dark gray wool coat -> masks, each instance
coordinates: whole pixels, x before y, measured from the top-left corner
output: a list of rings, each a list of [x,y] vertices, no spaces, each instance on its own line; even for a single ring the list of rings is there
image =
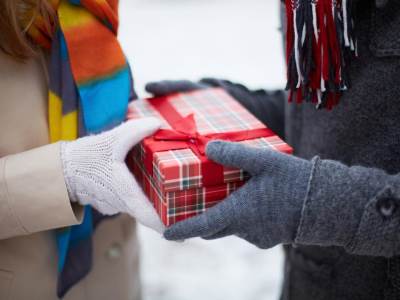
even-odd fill
[[[285,139],[294,147],[297,156],[309,159],[316,155],[324,159],[336,160],[350,166],[358,165],[381,169],[390,174],[400,174],[400,0],[379,1],[369,0],[360,0],[355,11],[356,28],[359,48],[359,57],[355,59],[351,68],[352,88],[342,97],[341,102],[333,111],[316,111],[312,105],[286,105],[285,110]],[[378,193],[368,194],[368,187],[358,193],[370,199],[363,209],[357,233],[353,240],[353,246],[347,249],[329,246],[329,236],[334,234],[329,226],[329,222],[323,223],[324,217],[329,218],[334,211],[320,213],[321,230],[325,231],[325,235],[304,238],[311,244],[318,244],[324,246],[286,246],[285,278],[282,299],[313,300],[323,300],[338,299],[345,300],[400,299],[400,256],[400,214],[400,175],[396,175],[398,179]],[[329,192],[335,193],[335,197],[350,197],[346,192],[346,187],[337,186],[333,181]]]
[[[213,85],[222,86],[260,119],[286,139],[294,147],[296,156],[309,159],[317,155],[324,159],[334,160],[350,166],[369,167],[358,172],[341,173],[335,162],[327,162],[313,177],[313,182],[303,213],[307,221],[300,224],[296,237],[296,245],[285,246],[286,260],[282,300],[385,300],[400,299],[400,0],[356,0],[355,18],[359,52],[359,57],[354,59],[351,69],[352,88],[344,94],[339,105],[332,111],[316,110],[312,104],[285,104],[283,92],[270,93],[262,90],[252,92],[243,86],[226,81],[210,81]],[[342,240],[350,240],[345,247],[332,247]]]

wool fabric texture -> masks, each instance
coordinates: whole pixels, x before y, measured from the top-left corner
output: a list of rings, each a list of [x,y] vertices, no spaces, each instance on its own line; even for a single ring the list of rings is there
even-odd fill
[[[207,146],[207,155],[211,160],[230,167],[240,168],[249,173],[251,177],[248,182],[221,202],[200,215],[176,224],[170,227],[165,231],[164,236],[170,240],[181,240],[198,236],[208,239],[215,239],[231,235],[235,235],[263,249],[270,248],[281,243],[290,243],[294,241],[297,227],[300,221],[302,206],[307,193],[307,187],[317,158],[312,162],[284,154],[268,149],[260,149],[230,142],[218,141],[212,141]]]
[[[114,127],[122,122],[125,118],[129,99],[134,97],[131,73],[125,56],[116,37],[118,29],[118,0],[112,0],[102,1],[98,0],[50,0],[56,11],[56,21],[52,28],[47,28],[41,16],[37,16],[34,23],[28,30],[30,37],[40,46],[50,51],[49,75],[50,75],[48,104],[49,118],[50,141],[55,142],[61,140],[73,140],[81,136],[100,132]],[[56,231],[56,236],[58,248],[58,277],[57,294],[59,298],[63,297],[69,289],[90,271],[92,260],[92,236],[95,221],[99,219],[98,214],[91,207],[87,206],[82,224]]]

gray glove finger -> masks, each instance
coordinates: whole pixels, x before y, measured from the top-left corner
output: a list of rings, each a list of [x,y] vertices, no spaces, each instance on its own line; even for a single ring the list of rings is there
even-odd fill
[[[151,82],[146,84],[145,90],[155,96],[162,96],[178,92],[186,92],[201,89],[207,88],[207,85],[201,84],[187,80],[172,81],[170,80],[163,80],[165,81]]]
[[[252,190],[254,180],[255,176],[242,187],[233,193],[224,200],[225,203],[229,204],[229,207],[225,208],[223,212],[226,215],[231,215],[229,225],[224,227],[219,231],[209,235],[203,235],[202,238],[208,240],[210,240],[225,237],[229,235],[238,235],[243,229],[239,223],[249,217],[248,214],[248,210],[251,205],[248,198],[249,190]]]
[[[209,86],[216,87],[220,87],[225,88],[225,87],[228,83],[228,81],[214,78],[202,78],[199,82],[203,84],[205,84]]]
[[[208,236],[203,236],[202,238],[205,240],[212,240],[221,238],[229,236],[234,234],[235,232],[234,228],[230,226],[228,226],[228,227],[215,234]]]
[[[223,165],[239,168],[248,172],[252,175],[256,175],[262,173],[273,175],[284,174],[288,171],[288,168],[298,165],[300,167],[308,163],[308,161],[286,154],[274,150],[251,147],[242,145],[238,143],[219,141],[212,141],[207,144],[206,153],[209,158],[214,161]]]
[[[212,160],[223,165],[242,169],[248,172],[253,175],[257,174],[263,170],[263,164],[259,162],[264,161],[264,155],[263,151],[259,149],[246,146],[236,143],[220,141],[212,141],[207,144],[206,151],[207,156]]]
[[[231,213],[227,213],[230,211],[230,203],[226,201],[223,201],[200,215],[178,223],[168,228],[164,233],[164,237],[168,240],[182,240],[194,237],[210,236],[219,232],[228,226],[231,222],[230,218],[233,216]]]

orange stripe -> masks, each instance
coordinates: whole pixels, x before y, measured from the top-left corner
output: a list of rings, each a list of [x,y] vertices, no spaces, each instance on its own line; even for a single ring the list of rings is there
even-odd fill
[[[82,84],[95,78],[106,76],[125,66],[126,64],[126,59],[118,42],[113,33],[98,21],[84,25],[84,28],[80,27],[69,28],[65,29],[64,34],[66,39],[72,70],[74,77],[78,84]]]

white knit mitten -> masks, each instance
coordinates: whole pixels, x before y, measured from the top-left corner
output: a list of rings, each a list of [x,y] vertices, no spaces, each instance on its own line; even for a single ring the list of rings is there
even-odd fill
[[[159,232],[163,232],[164,227],[156,213],[155,209],[145,195],[125,164],[126,155],[130,149],[144,138],[154,133],[160,126],[160,122],[155,118],[147,118],[129,121],[109,131],[96,135],[84,137],[72,142],[61,142],[61,157],[63,164],[65,180],[71,201],[86,205],[91,205],[101,213],[105,215],[113,215],[119,213],[127,213],[136,218],[138,222]]]

